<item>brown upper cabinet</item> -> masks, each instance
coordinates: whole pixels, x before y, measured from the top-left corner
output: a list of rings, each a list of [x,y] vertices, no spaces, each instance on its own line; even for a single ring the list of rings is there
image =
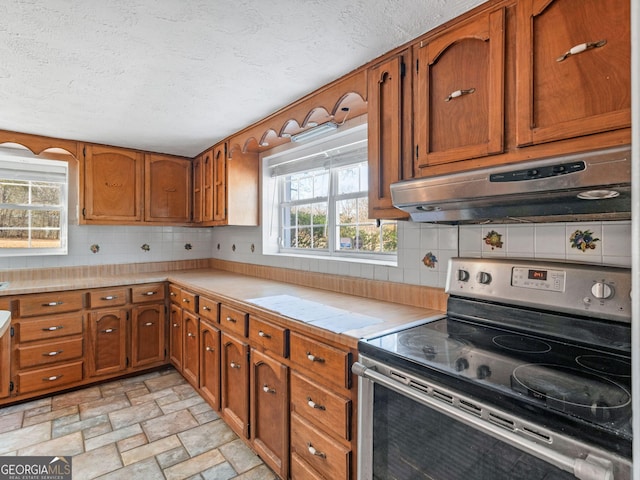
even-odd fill
[[[389,184],[412,176],[411,75],[407,73],[407,68],[411,66],[411,51],[407,49],[370,68],[368,73],[368,146],[369,188],[369,218],[402,218],[406,216],[403,211],[393,208]]]
[[[463,23],[444,30],[438,35],[420,42],[414,46],[415,63],[414,76],[414,113],[415,157],[417,170],[429,166],[502,153],[504,144],[505,18],[504,8],[477,15]]]
[[[84,160],[84,179],[82,187],[84,196],[83,216],[87,223],[95,223],[138,222],[142,220],[144,159],[143,153],[136,151],[112,147],[93,145],[85,145],[83,150]]]
[[[191,221],[191,196],[192,192],[191,185],[191,161],[184,158],[155,154],[145,154],[145,221],[152,222],[187,223]]]
[[[630,0],[520,0],[517,5],[517,25],[516,29],[517,47],[517,142],[519,146],[548,142],[629,127],[631,123],[630,105],[631,100],[630,35]]]

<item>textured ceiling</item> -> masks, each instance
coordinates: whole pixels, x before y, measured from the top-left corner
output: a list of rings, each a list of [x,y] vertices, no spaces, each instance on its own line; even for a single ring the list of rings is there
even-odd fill
[[[0,4],[0,129],[194,156],[220,140],[262,118],[310,92],[481,3],[486,0],[78,0],[3,0]]]

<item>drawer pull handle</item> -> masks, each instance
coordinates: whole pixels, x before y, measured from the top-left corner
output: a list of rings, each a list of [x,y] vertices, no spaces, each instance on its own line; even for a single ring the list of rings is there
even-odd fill
[[[52,351],[47,353],[43,353],[43,356],[47,357],[48,356],[50,357],[58,355],[62,353],[63,351],[61,350],[59,351]]]
[[[191,332],[188,332],[187,335],[189,337],[195,337],[195,334]]]
[[[474,93],[475,92],[475,88],[471,88],[469,89],[465,89],[457,90],[451,93],[445,98],[445,102],[448,102],[455,98]]]
[[[266,333],[261,330],[258,332],[258,336],[268,339],[272,338],[270,334]]]
[[[229,322],[233,323],[237,323],[236,319],[233,318],[229,316],[227,316],[226,319]]]
[[[152,326],[155,324],[152,322],[147,322],[143,325],[146,326]]]
[[[276,390],[271,388],[266,384],[264,384],[262,390],[266,393],[276,394]]]
[[[61,375],[56,375],[48,377],[43,378],[43,381],[54,381],[59,379],[63,377],[62,373]]]
[[[315,456],[321,457],[322,458],[326,458],[326,454],[323,452],[316,450],[310,442],[308,442],[307,445],[309,453],[310,453]]]
[[[208,346],[204,349],[208,352],[213,352],[216,350],[213,347],[209,346]]]
[[[211,311],[211,308],[207,306],[203,306],[203,310],[206,311]]]
[[[179,328],[180,326],[180,324],[178,323],[174,323],[173,326],[175,328]]]
[[[320,410],[326,410],[326,407],[322,405],[316,403],[310,398],[312,397],[307,397],[307,402],[309,406],[309,407]]]
[[[118,297],[114,295],[115,296],[111,296],[111,295],[109,296],[101,297],[101,300],[108,301],[117,299]]]
[[[325,362],[324,358],[318,357],[314,355],[310,352],[307,352],[307,358],[312,362],[323,363]]]
[[[230,365],[230,367],[235,369],[239,369],[241,368],[239,364],[234,362],[231,362]]]
[[[114,332],[118,329],[110,328],[109,328],[107,329],[101,330],[101,333],[108,333],[106,334]]]
[[[64,302],[60,301],[56,301],[58,302],[51,302],[42,304],[43,307],[52,307],[56,306],[63,305]]]
[[[593,42],[588,42],[577,45],[573,47],[567,51],[562,55],[556,59],[557,62],[561,62],[565,60],[569,57],[586,51],[591,49],[603,47],[607,42],[606,38],[602,40]]]
[[[171,297],[175,297],[177,294],[173,292],[169,292],[171,293],[169,294]]]
[[[42,331],[54,331],[59,330],[65,328],[61,325],[59,326],[55,326],[44,328],[43,327]]]
[[[190,303],[190,300],[187,298],[183,298],[183,302],[186,303]]]
[[[145,296],[152,296],[157,294],[159,292],[155,291],[149,291],[144,293]]]

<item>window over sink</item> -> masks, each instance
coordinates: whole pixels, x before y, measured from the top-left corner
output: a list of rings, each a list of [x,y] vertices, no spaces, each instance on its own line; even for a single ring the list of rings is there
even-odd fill
[[[287,148],[263,158],[263,190],[265,246],[265,253],[289,255],[307,255],[349,260],[355,259],[395,263],[397,250],[397,226],[395,221],[380,221],[368,218],[368,179],[367,134],[366,123],[350,127],[346,125],[338,128],[330,135],[302,145],[287,145]]]
[[[0,151],[0,256],[47,255],[56,255],[67,254],[69,166],[66,161],[53,160],[34,158],[21,152],[7,153],[10,149]]]

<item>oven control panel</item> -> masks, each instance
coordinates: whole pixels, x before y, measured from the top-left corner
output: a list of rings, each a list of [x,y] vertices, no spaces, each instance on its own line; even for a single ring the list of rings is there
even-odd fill
[[[498,302],[573,314],[596,317],[630,323],[631,319],[631,273],[629,268],[561,262],[528,260],[465,258],[454,258],[449,261],[446,290],[450,295]]]

